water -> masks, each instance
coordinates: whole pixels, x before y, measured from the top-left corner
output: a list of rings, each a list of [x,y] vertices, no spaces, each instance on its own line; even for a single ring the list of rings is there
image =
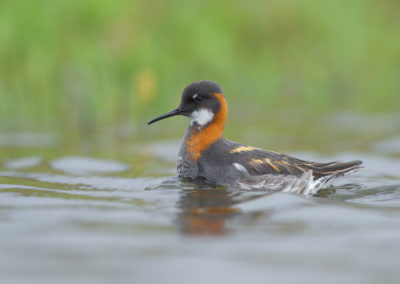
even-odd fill
[[[138,154],[127,159],[115,160],[95,158],[91,155],[43,154],[31,148],[24,151],[3,153],[0,165],[0,283],[123,283],[202,283],[206,281],[228,283],[304,283],[337,283],[341,281],[348,283],[397,283],[400,276],[400,180],[399,137],[394,137],[373,143],[370,153],[341,153],[329,156],[322,156],[315,153],[295,153],[298,157],[314,160],[363,160],[365,169],[335,181],[335,186],[326,187],[313,196],[219,188],[178,181],[174,176],[174,163],[177,147],[176,141],[154,143],[145,147],[145,159]]]

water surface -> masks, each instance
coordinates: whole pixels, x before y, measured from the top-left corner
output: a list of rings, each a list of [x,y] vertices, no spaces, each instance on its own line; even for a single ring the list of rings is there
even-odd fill
[[[202,283],[219,279],[225,283],[261,282],[282,283],[337,283],[342,280],[348,283],[397,283],[399,278],[400,234],[400,160],[398,156],[398,136],[373,143],[369,153],[352,152],[327,155],[312,153],[292,153],[301,158],[320,161],[363,159],[365,169],[341,179],[312,196],[303,196],[286,193],[271,193],[264,191],[247,191],[179,181],[175,176],[174,162],[178,141],[162,141],[132,148],[141,150],[125,159],[106,159],[88,155],[78,155],[42,153],[31,148],[15,151],[5,145],[0,166],[0,283],[107,283],[114,282],[145,283]]]

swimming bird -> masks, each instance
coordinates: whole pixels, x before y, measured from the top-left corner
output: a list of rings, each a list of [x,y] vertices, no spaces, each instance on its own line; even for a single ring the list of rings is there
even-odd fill
[[[180,115],[190,117],[190,122],[181,145],[177,162],[178,177],[196,180],[203,180],[209,183],[224,186],[235,186],[248,189],[267,187],[275,187],[283,190],[300,192],[309,191],[313,181],[319,181],[319,184],[323,184],[332,179],[338,177],[360,168],[362,161],[340,162],[336,161],[325,163],[310,162],[272,151],[245,145],[225,139],[223,133],[228,114],[228,106],[220,86],[212,81],[202,80],[190,84],[183,91],[180,104],[177,108],[148,122],[148,125],[160,120],[170,117]]]

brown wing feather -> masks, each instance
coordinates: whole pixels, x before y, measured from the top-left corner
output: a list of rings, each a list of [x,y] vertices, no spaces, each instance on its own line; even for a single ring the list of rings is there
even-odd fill
[[[298,159],[282,154],[270,151],[250,147],[242,145],[234,147],[231,154],[236,156],[240,161],[240,162],[248,171],[250,175],[279,174],[286,174],[300,176],[304,173],[311,170],[313,172],[313,176],[317,178],[324,177],[332,177],[330,178],[341,176],[350,171],[360,169],[361,161],[341,162],[336,161],[325,163],[319,163],[306,161]],[[236,150],[234,149],[240,149],[243,151]]]
[[[258,149],[249,153],[242,153],[240,158],[240,163],[244,165],[251,175],[278,174],[295,175],[300,176],[309,169],[305,168],[299,160],[293,159],[288,156],[264,150]]]
[[[361,161],[352,161],[350,162],[335,162],[328,165],[321,166],[315,165],[310,168],[313,170],[313,175],[318,178],[321,177],[329,176],[336,177],[341,176],[347,173],[347,172],[361,168]]]

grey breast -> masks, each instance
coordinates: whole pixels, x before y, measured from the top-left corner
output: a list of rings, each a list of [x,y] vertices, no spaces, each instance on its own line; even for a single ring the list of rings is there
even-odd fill
[[[185,178],[189,178],[194,179],[198,177],[198,172],[199,172],[197,163],[194,162],[190,159],[189,159],[186,147],[185,142],[183,142],[180,148],[177,161],[177,172],[179,177]]]

